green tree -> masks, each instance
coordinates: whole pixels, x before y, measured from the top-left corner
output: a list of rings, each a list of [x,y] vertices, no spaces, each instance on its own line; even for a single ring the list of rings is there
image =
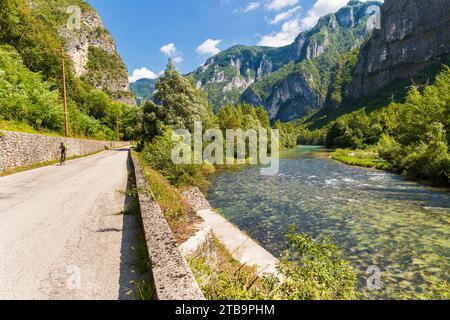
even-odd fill
[[[22,62],[21,57],[13,47],[9,46],[0,46],[0,116],[6,120],[12,120],[26,123],[37,130],[44,129],[48,129],[60,132],[64,126],[62,102],[57,91],[51,89],[51,84],[43,80],[40,74],[32,72],[25,67]]]
[[[99,90],[93,90],[89,92],[87,99],[85,107],[89,115],[90,115],[97,119],[103,119],[107,114],[108,109],[110,106],[111,101],[107,95],[103,92]]]
[[[138,116],[142,109],[137,107],[127,105],[123,105],[123,108],[121,116],[120,125],[120,131],[122,134],[122,139],[125,141],[139,141],[139,134],[142,130],[142,122],[138,121]]]
[[[188,164],[177,164],[173,163],[171,156],[172,151],[178,142],[172,140],[173,131],[168,127],[162,134],[155,137],[152,143],[147,143],[142,153],[144,161],[158,171],[168,180],[174,185],[178,187],[186,185],[192,185],[200,187],[204,187],[207,183],[202,171],[203,167],[202,165]]]
[[[419,177],[428,178],[436,181],[440,181],[446,183],[450,183],[450,155],[446,138],[446,132],[442,123],[433,123],[428,130],[423,141],[420,142],[414,149],[410,148],[406,148],[407,152],[405,158],[401,159],[401,167],[408,174]]]
[[[142,107],[142,111],[139,115],[139,122],[141,123],[140,142],[140,148],[144,147],[145,143],[149,143],[153,142],[154,138],[163,134],[165,128],[168,121],[168,111],[164,107],[157,105],[151,101],[145,101]]]
[[[213,120],[213,116],[212,109],[205,94],[199,91],[194,84],[180,74],[175,68],[170,59],[163,76],[157,81],[156,86],[157,92],[154,97],[155,103],[164,108],[167,113],[166,124],[174,128],[185,128],[193,131],[195,121],[202,121],[204,129],[212,126]]]

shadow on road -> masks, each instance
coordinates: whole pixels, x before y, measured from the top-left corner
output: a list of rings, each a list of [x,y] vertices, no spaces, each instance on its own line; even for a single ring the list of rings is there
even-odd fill
[[[122,240],[121,247],[121,255],[119,287],[119,300],[129,300],[133,298],[131,292],[133,291],[135,282],[140,280],[139,276],[134,271],[135,258],[134,249],[138,239],[140,230],[135,217],[132,213],[134,200],[132,196],[132,189],[134,184],[131,164],[129,160],[127,162],[127,168],[128,178],[124,204]],[[127,149],[118,149],[112,151],[130,151]]]
[[[124,205],[123,224],[123,232],[121,248],[121,257],[119,286],[119,300],[143,299],[142,294],[136,293],[136,291],[142,291],[142,283],[149,283],[148,260],[147,251],[143,242],[143,235],[139,210],[139,206],[135,197],[137,192],[135,182],[134,170],[130,159],[127,159],[127,165],[128,179]],[[120,151],[125,151],[129,152],[129,149],[117,150]]]

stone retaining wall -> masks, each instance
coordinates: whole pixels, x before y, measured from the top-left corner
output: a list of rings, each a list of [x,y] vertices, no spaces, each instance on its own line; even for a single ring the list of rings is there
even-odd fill
[[[138,161],[134,155],[130,153],[134,167],[140,208],[144,230],[144,234],[150,260],[151,268],[156,294],[157,300],[204,300],[204,297],[186,261],[182,255],[178,246],[174,235],[159,205],[154,199],[149,185],[141,167]]]
[[[54,161],[60,159],[60,143],[64,142],[68,149],[68,158],[76,157],[95,153],[107,149],[113,149],[128,145],[130,144],[126,142],[115,142],[75,139],[53,136],[49,136],[34,134],[21,133],[6,131],[0,131],[0,174],[16,168],[32,166],[38,164]]]
[[[215,262],[217,259],[217,250],[213,231],[211,227],[203,221],[197,225],[198,231],[194,236],[189,239],[180,246],[180,250],[183,256],[187,259],[196,259],[198,258],[203,259],[208,263]],[[181,194],[196,212],[206,209],[213,209],[202,193],[197,187],[189,187],[181,191]]]

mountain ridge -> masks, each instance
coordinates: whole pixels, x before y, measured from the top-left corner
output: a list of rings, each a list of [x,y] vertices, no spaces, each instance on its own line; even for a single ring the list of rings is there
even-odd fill
[[[330,72],[331,66],[338,59],[335,54],[332,62],[325,72],[316,69],[321,69],[306,62],[304,66],[296,66],[299,62],[313,60],[326,53],[330,45],[339,47],[341,42],[345,44],[343,48],[338,48],[338,55],[346,52],[360,45],[364,39],[371,30],[366,30],[367,8],[373,5],[381,6],[382,2],[374,1],[363,2],[357,1],[352,1],[336,12],[321,17],[314,28],[301,32],[292,44],[282,47],[274,47],[235,45],[211,57],[202,66],[185,76],[192,78],[198,88],[208,93],[208,98],[216,112],[223,106],[227,104],[235,104],[241,102],[265,106],[270,115],[272,120],[279,119],[286,121],[302,117],[321,108],[325,100],[327,91],[317,84],[322,79],[311,79],[317,74]],[[348,33],[337,37],[336,41],[330,41],[334,33]],[[136,95],[151,96],[150,92],[144,95],[142,91],[137,92],[133,90]],[[354,32],[341,32],[341,30],[354,30]],[[301,75],[304,71],[309,71],[307,75]],[[330,28],[330,33],[328,29],[324,32],[323,28]],[[293,102],[298,98],[299,104]]]
[[[338,54],[344,53],[360,45],[370,30],[366,30],[368,13],[366,9],[373,5],[382,5],[377,1],[362,2],[358,1],[350,1],[348,5],[336,12],[322,17],[314,28],[300,33],[292,44],[284,47],[276,48],[253,46],[234,46],[208,59],[205,64],[188,75],[193,77],[198,87],[207,92],[210,100],[216,111],[224,104],[241,102],[265,106],[273,120],[279,119],[287,121],[305,116],[310,112],[321,108],[325,98],[327,90],[311,83],[322,79],[310,79],[322,70],[309,70],[318,68],[307,63],[303,66],[292,66],[303,61],[310,61],[318,58],[327,52],[331,46],[340,47],[340,43],[344,43],[343,48],[337,48]],[[300,74],[306,70],[311,71],[306,75]],[[326,74],[332,66],[327,66]],[[261,92],[263,88],[269,92]],[[333,63],[337,57],[333,57]],[[249,57],[249,52],[253,54]]]

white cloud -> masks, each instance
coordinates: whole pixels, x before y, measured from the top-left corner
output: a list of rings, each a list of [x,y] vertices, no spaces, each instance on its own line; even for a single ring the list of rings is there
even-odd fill
[[[317,0],[313,6],[308,12],[306,17],[302,21],[302,30],[306,30],[314,27],[317,23],[320,18],[330,13],[336,12],[350,1],[346,0]],[[365,2],[371,0],[359,0]],[[383,0],[380,1],[383,2]]]
[[[266,8],[270,10],[274,10],[278,11],[286,7],[288,7],[296,5],[299,1],[300,0],[272,0],[271,2],[267,4]],[[335,1],[333,0],[328,0],[331,1]]]
[[[173,63],[178,64],[184,61],[183,57],[183,55],[176,47],[172,42],[161,47],[160,51],[169,58],[172,59]]]
[[[293,42],[300,32],[301,26],[299,19],[291,19],[283,24],[281,30],[277,33],[272,34],[263,36],[258,44],[258,45],[263,46],[276,47],[280,47],[291,44]]]
[[[173,57],[172,60],[174,64],[179,64],[183,62],[184,60],[182,56],[175,56],[177,57]]]
[[[277,24],[281,22],[289,19],[295,14],[303,8],[301,6],[297,6],[284,12],[282,12],[276,15],[274,19],[270,21],[270,24]]]
[[[129,77],[129,82],[132,83],[133,83],[139,80],[140,79],[156,79],[158,76],[152,71],[144,67],[143,68],[137,69],[134,70],[132,75],[130,76]]]
[[[261,6],[261,3],[259,2],[249,2],[247,6],[243,8],[237,9],[236,9],[232,12],[236,14],[241,13],[247,13],[255,10]]]
[[[200,45],[197,49],[197,53],[203,56],[212,56],[218,54],[221,50],[217,47],[222,41],[223,40],[218,40],[208,39]]]
[[[160,51],[167,56],[170,57],[174,56],[177,52],[177,48],[176,47],[173,43],[168,43],[170,44],[167,44],[162,47],[161,47]]]
[[[252,11],[260,7],[260,3],[258,2],[251,2],[247,5],[248,6],[241,11],[244,12],[244,13]]]

